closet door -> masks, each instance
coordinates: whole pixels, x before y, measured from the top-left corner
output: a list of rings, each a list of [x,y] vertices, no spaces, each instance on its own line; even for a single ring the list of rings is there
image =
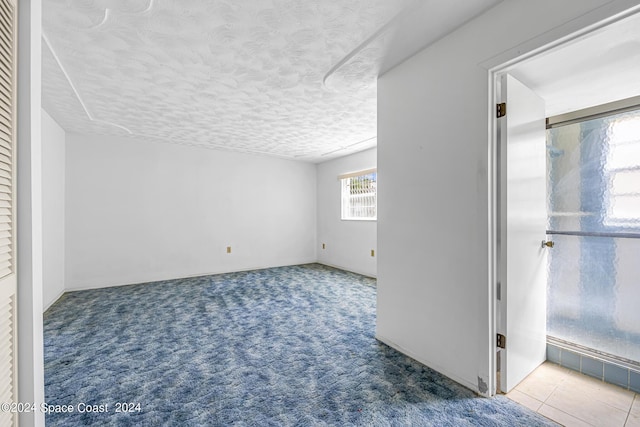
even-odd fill
[[[16,245],[15,161],[16,89],[16,7],[15,0],[0,0],[0,403],[17,403],[17,316]],[[5,404],[0,413],[0,426],[17,426],[17,413],[7,409]]]

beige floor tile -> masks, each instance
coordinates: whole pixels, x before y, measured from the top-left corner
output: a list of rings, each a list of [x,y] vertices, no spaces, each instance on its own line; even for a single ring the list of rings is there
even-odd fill
[[[632,405],[635,393],[612,384],[605,383],[601,381],[582,374],[574,372],[560,384],[559,388],[571,391],[577,391],[582,395],[594,400],[605,403],[618,409],[628,412]]]
[[[570,427],[598,426],[609,427],[621,426],[632,427],[640,427],[640,395],[554,364],[546,362],[537,369],[517,386],[507,397],[561,424]]]
[[[550,406],[543,404],[539,410],[538,413],[564,426],[569,427],[591,427],[591,425],[562,411]]]
[[[629,416],[626,422],[625,427],[640,427],[640,416],[633,414],[629,414]]]
[[[543,381],[532,379],[524,379],[515,389],[530,396],[542,402],[548,399],[556,388],[556,384],[554,384]]]
[[[532,397],[537,400],[544,402],[548,398],[558,385],[570,376],[570,370],[559,366],[549,362],[546,362],[541,365],[518,385],[515,389]]]
[[[505,396],[516,402],[534,411],[538,411],[538,410],[542,404],[542,402],[526,394],[521,392],[516,389],[514,389]]]
[[[593,398],[593,396],[583,392],[583,389],[577,388],[568,389],[570,388],[558,387],[546,401],[546,405],[551,406],[590,424],[596,426],[609,427],[624,426],[629,410],[625,411]]]
[[[640,394],[635,394],[634,403],[633,401],[632,407],[630,413],[638,417],[640,417]]]
[[[537,368],[532,374],[541,376],[546,377],[551,377],[555,380],[562,380],[570,375],[572,371],[569,369],[550,362],[545,362]]]

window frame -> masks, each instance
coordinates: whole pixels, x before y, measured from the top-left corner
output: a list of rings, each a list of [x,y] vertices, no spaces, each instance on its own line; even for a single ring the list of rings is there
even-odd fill
[[[338,179],[340,183],[340,217],[341,221],[377,221],[377,169],[376,167],[343,174],[338,176]],[[352,200],[354,198],[345,193],[345,190],[350,187],[352,179],[366,177],[370,175],[374,175],[373,181],[373,188],[374,206],[361,206],[362,209],[373,208],[374,216],[351,216],[347,214],[352,210],[352,205],[345,206],[345,202]],[[346,180],[349,180],[349,184],[344,185]]]

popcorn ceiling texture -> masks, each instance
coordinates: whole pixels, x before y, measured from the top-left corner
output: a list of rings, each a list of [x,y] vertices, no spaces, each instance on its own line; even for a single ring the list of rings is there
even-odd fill
[[[329,0],[315,1],[281,0],[43,0],[43,106],[66,131],[91,134],[130,135],[142,139],[272,155],[316,162],[368,148],[376,144],[376,79],[382,58],[394,33],[394,27],[363,44],[400,13],[413,10],[410,6],[424,2],[409,0]],[[466,4],[449,8],[452,15],[472,6]],[[356,54],[343,64],[339,63],[355,50]]]
[[[87,116],[48,47],[43,45],[43,105],[66,130],[71,132],[128,135],[124,129],[103,122],[110,122],[127,128],[133,135],[180,143],[306,159],[318,157],[324,153],[374,137],[376,133],[376,99],[375,76],[365,67],[355,67],[349,78],[358,84],[339,91],[322,84],[326,72],[397,13],[407,2],[378,0],[304,2],[298,1],[199,1],[135,0],[119,1],[97,0],[44,0],[43,28],[46,36],[94,121]],[[358,149],[376,144],[371,139]]]

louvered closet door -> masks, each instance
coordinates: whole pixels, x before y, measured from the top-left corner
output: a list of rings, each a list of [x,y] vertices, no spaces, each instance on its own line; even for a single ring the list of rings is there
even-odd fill
[[[15,135],[16,113],[16,67],[15,63],[16,51],[16,9],[15,0],[0,0],[0,403],[17,402],[17,359],[16,355],[17,321],[16,309],[17,305],[16,267],[15,202]],[[0,427],[17,425],[17,414],[0,410]]]

